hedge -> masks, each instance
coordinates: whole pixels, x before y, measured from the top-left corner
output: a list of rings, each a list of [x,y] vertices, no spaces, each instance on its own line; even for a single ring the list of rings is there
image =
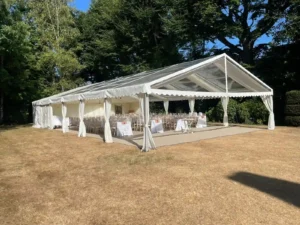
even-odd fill
[[[292,90],[294,91],[287,92],[286,95],[286,105],[300,105],[300,90]]]
[[[285,118],[285,122],[287,125],[294,126],[300,126],[300,116],[286,116]]]
[[[285,111],[285,115],[288,116],[300,116],[300,104],[298,105],[286,105]]]

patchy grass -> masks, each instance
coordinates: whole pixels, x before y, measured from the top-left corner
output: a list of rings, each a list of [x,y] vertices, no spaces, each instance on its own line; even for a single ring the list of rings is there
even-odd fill
[[[12,127],[8,129],[1,127],[0,132],[0,224],[86,224],[90,225],[107,224],[299,224],[300,218],[300,128],[279,128],[273,132],[267,130],[162,148],[148,153],[141,153],[132,147],[118,144],[105,144],[94,138],[79,138],[71,134],[63,134],[58,131],[39,130],[28,127]]]

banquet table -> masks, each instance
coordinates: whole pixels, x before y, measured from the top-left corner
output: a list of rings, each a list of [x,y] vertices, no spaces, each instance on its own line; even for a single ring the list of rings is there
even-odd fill
[[[124,136],[129,136],[133,135],[131,124],[131,122],[129,121],[126,121],[122,122],[117,122],[117,136],[121,137]]]
[[[52,118],[52,124],[53,128],[56,127],[62,127],[62,117],[57,116],[53,115]],[[70,121],[69,117],[66,117],[67,125],[68,126],[70,125]]]
[[[163,127],[162,120],[160,119],[154,119],[156,120],[151,120],[151,132],[154,133],[162,133],[164,132]]]

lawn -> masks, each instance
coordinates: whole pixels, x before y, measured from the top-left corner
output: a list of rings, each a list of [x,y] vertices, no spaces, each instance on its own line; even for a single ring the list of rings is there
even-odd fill
[[[95,138],[79,138],[73,134],[63,134],[58,131],[41,130],[28,127],[0,128],[0,224],[63,224],[77,225],[124,224],[229,224],[300,224],[300,129],[282,127],[272,131],[265,130],[244,134],[161,148],[147,153],[141,153],[136,148],[119,144],[105,144]]]

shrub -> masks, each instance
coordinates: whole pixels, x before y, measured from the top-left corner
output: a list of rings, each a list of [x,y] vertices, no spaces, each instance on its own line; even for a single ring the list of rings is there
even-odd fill
[[[296,105],[296,104],[300,105],[300,90],[292,90],[294,91],[287,92],[286,95],[286,105]]]
[[[286,125],[293,126],[300,126],[300,116],[287,116],[286,115],[285,120]]]
[[[248,100],[245,101],[240,103],[240,102],[234,99],[230,99],[228,105],[228,119],[229,123],[235,123],[258,124],[266,124],[268,121],[268,115],[269,115],[268,111],[261,100],[257,98]],[[207,116],[210,121],[217,122],[222,122],[223,120],[223,110],[221,102],[221,100],[216,106],[212,108],[207,112]]]
[[[285,115],[290,116],[300,116],[300,104],[298,105],[286,105],[285,111]]]

